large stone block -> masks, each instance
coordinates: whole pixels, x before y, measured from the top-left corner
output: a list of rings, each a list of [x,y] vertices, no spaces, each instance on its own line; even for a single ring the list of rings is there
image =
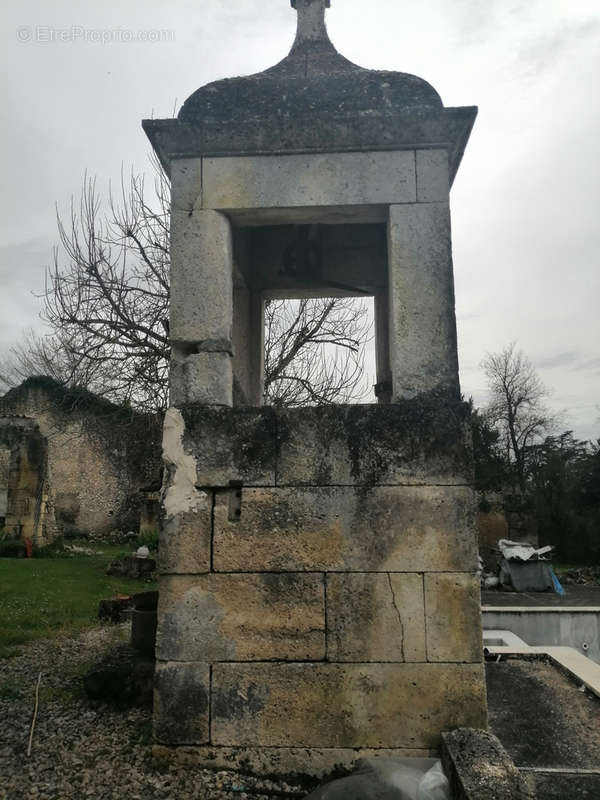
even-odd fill
[[[422,662],[426,661],[425,648],[425,626],[422,575],[409,573],[337,573],[326,575],[327,619],[327,648],[328,660],[335,662]]]
[[[479,579],[474,574],[428,574],[424,576],[427,642],[427,661],[446,662],[482,662],[483,654]]]
[[[449,209],[447,202],[389,206],[388,236],[391,362],[394,398],[411,398],[425,392],[445,392],[454,397],[459,397],[458,367]]]
[[[447,202],[449,193],[449,163],[447,149],[416,150],[417,202]]]
[[[211,708],[211,742],[216,745],[243,745],[323,747],[396,747],[425,748],[438,746],[441,732],[462,725],[486,727],[484,676],[482,665],[402,664],[305,664],[217,664],[213,665]]]
[[[264,156],[234,156],[203,159],[203,207],[210,209],[286,208],[290,207],[384,205],[395,203],[414,203],[416,199],[414,150],[395,151],[286,155],[275,158]]]
[[[218,409],[199,406],[191,406],[180,409],[185,423],[184,443],[187,451],[194,455],[197,474],[197,485],[207,487],[218,486],[225,487],[236,481],[249,485],[275,485],[276,468],[279,445],[275,410],[269,407],[252,409],[248,408]]]
[[[188,664],[180,663],[157,662],[154,680],[154,737],[156,741],[166,744],[203,744],[209,742],[209,715],[210,669],[208,664],[196,662]]]
[[[290,571],[407,572],[476,570],[477,550],[472,489],[465,487],[387,487],[369,488],[337,487],[307,488],[295,487],[282,489],[248,488],[242,490],[240,516],[230,520],[228,493],[217,494],[214,512],[213,561],[215,571]]]
[[[160,590],[157,653],[159,659],[182,661],[200,660],[204,661],[299,660],[321,660],[325,655],[324,579],[322,575],[307,574],[209,575],[162,578]]]
[[[280,451],[277,467],[277,485],[383,485],[412,484],[466,484],[472,482],[472,464],[468,410],[465,404],[445,401],[435,397],[422,397],[390,405],[351,405],[277,410]]]
[[[422,397],[390,405],[356,405],[290,409],[256,408],[211,409],[200,405],[191,405],[182,409],[185,426],[185,445],[196,459],[199,486],[227,486],[233,480],[252,486],[336,486],[419,485],[423,484],[462,485],[471,483],[473,478],[468,411],[466,404],[441,400],[435,397]]]
[[[225,216],[215,211],[198,209],[192,211],[174,209],[171,214],[171,277],[170,300],[170,338],[173,343],[219,343],[218,349],[231,351],[232,325],[232,244],[230,224]]]
[[[441,757],[445,773],[449,780],[452,796],[458,800],[532,800],[545,797],[529,790],[526,780],[512,760],[497,737],[485,730],[475,730],[466,727],[444,733],[442,738]],[[552,795],[556,797],[576,797],[575,793],[563,795]]]
[[[210,572],[211,550],[212,513],[212,493],[206,495],[204,502],[194,511],[184,512],[164,521],[160,531],[158,561],[159,572],[166,574],[188,574]]]
[[[202,161],[198,158],[186,158],[173,161],[170,166],[171,200],[172,210],[190,213],[196,206],[201,207],[202,177]]]
[[[174,352],[171,360],[170,371],[170,402],[172,406],[179,407],[186,404],[194,403],[209,405],[232,406],[233,388],[232,359],[230,353],[224,352],[206,352],[180,357]]]

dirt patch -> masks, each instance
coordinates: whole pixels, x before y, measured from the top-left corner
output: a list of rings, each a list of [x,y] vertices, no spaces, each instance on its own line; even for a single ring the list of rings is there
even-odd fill
[[[532,660],[510,659],[495,663],[488,663],[486,667],[489,719],[490,728],[500,740],[518,766],[556,767],[594,769],[600,767],[600,700],[588,691],[582,692],[578,685],[547,660]]]

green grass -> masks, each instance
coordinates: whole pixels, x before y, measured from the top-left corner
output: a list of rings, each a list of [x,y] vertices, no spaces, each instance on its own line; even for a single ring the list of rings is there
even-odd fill
[[[18,646],[34,639],[47,637],[62,633],[75,634],[98,623],[97,614],[99,600],[121,594],[130,594],[151,589],[153,585],[148,583],[105,574],[106,567],[115,556],[114,549],[102,547],[103,553],[85,557],[69,558],[18,559],[0,558],[0,657],[8,657],[13,654]]]

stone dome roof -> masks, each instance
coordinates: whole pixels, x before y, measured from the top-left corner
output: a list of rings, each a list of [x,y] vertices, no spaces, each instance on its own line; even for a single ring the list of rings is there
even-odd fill
[[[325,10],[329,0],[291,0],[298,13],[298,28],[296,38],[288,56],[272,68],[254,75],[216,81],[197,90],[186,100],[178,116],[180,121],[195,125],[211,122],[234,122],[257,121],[264,118],[295,118],[314,114],[350,117],[388,114],[412,110],[437,110],[443,108],[441,98],[431,85],[419,77],[406,73],[364,69],[354,64],[339,54],[328,37],[325,25]]]

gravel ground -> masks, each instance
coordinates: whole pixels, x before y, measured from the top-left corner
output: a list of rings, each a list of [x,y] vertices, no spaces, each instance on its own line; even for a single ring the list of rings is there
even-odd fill
[[[152,800],[156,798],[195,800],[226,798],[238,800],[270,800],[274,797],[303,797],[305,793],[299,787],[224,771],[216,772],[199,768],[156,764],[150,755],[151,711],[143,709],[120,711],[105,705],[94,705],[85,698],[82,688],[82,674],[128,634],[123,627],[93,629],[76,638],[58,638],[33,642],[24,647],[19,655],[0,661],[0,800],[67,800],[71,798],[95,798],[103,800]],[[33,740],[32,755],[26,756],[34,705],[35,686],[40,670],[42,674],[39,707]]]

